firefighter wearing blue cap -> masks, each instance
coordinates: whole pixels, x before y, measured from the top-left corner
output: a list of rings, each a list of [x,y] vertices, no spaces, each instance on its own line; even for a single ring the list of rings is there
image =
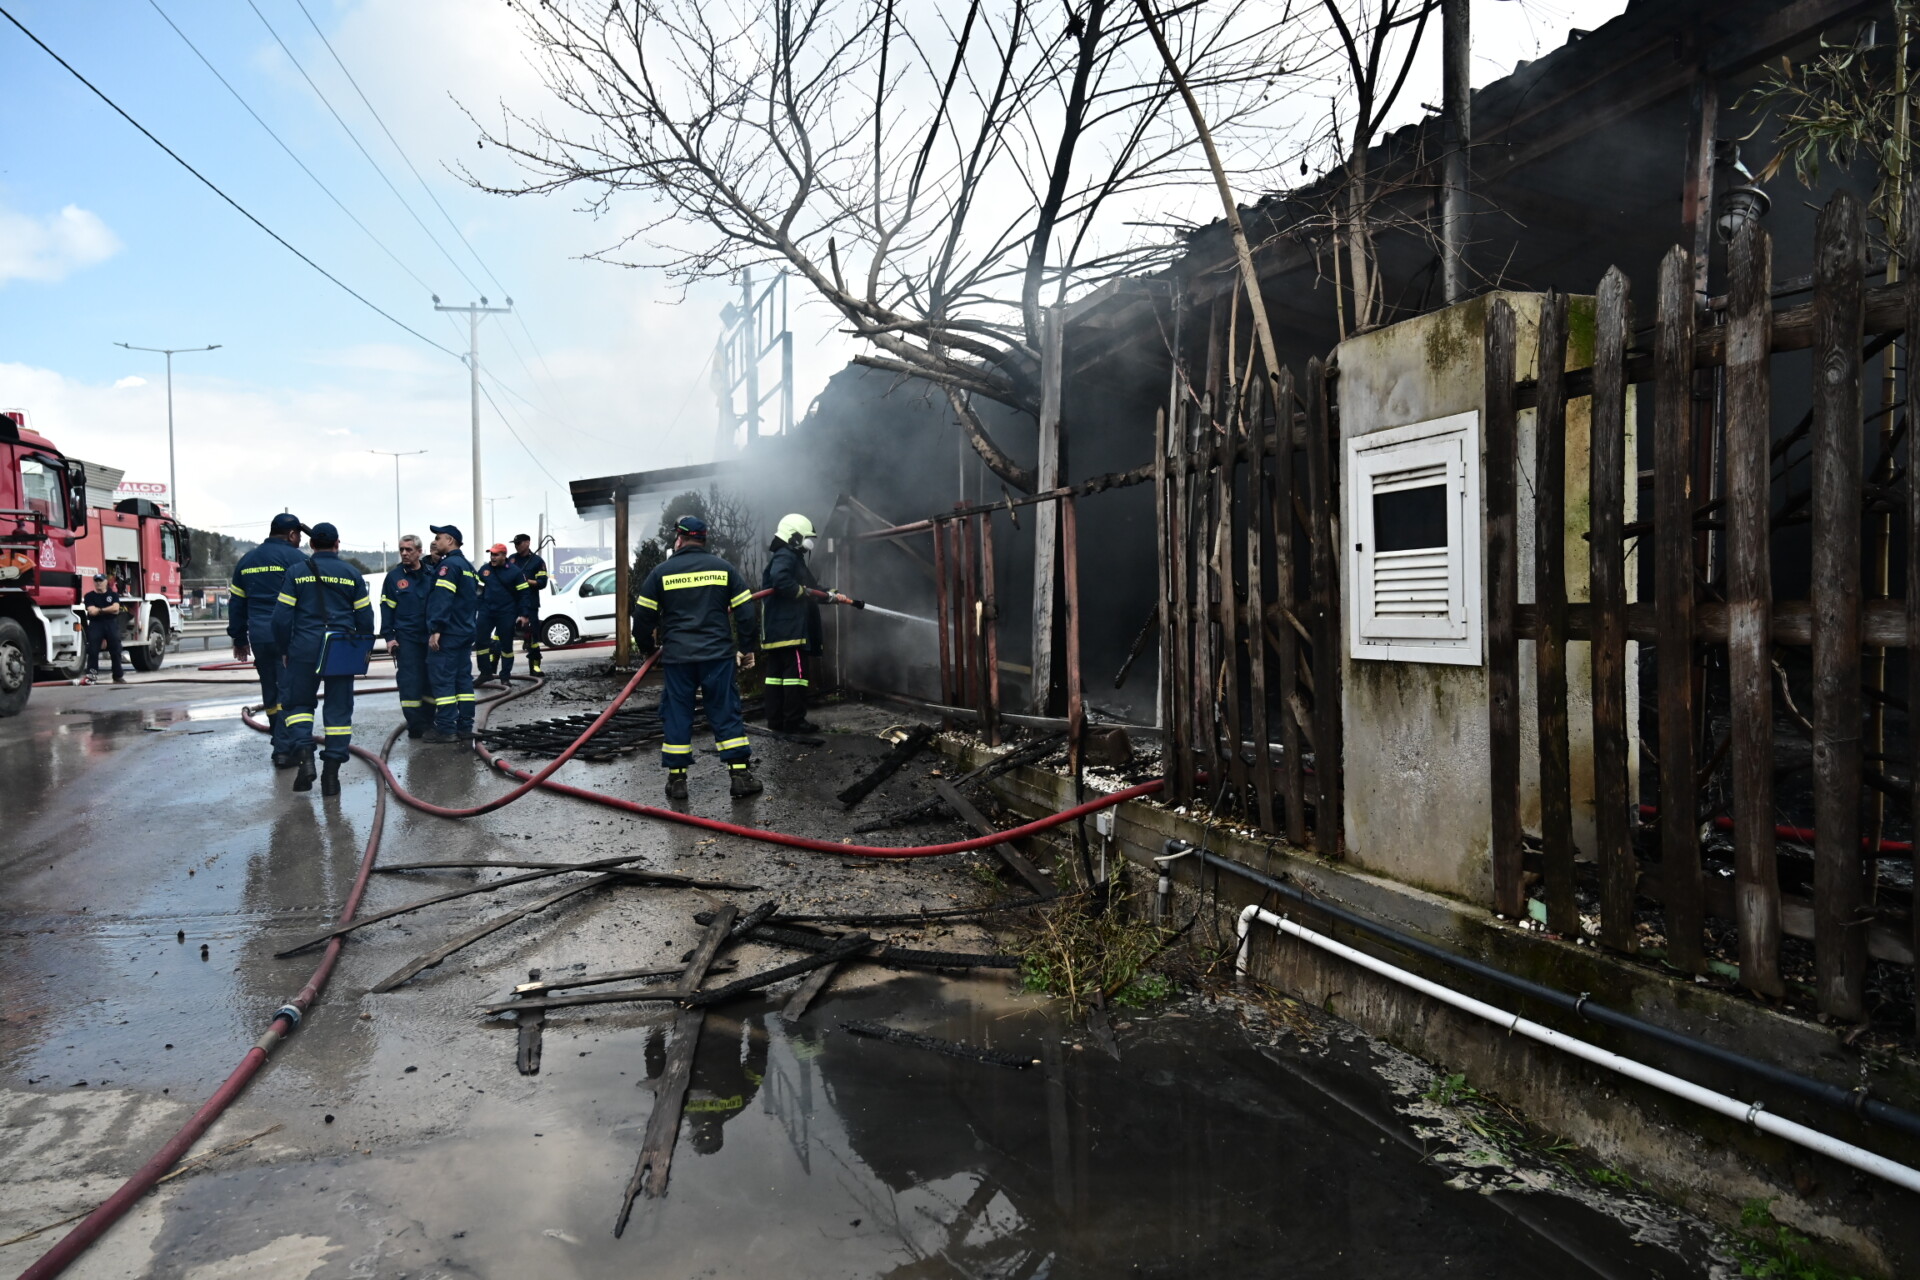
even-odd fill
[[[707,550],[707,525],[699,517],[683,516],[676,523],[673,553],[650,573],[639,589],[634,611],[635,637],[643,652],[653,652],[656,628],[664,681],[660,709],[663,730],[662,763],[667,771],[666,793],[671,800],[688,796],[687,772],[692,760],[692,726],[695,691],[699,690],[720,756],[729,767],[731,795],[744,798],[764,790],[751,770],[751,753],[734,676],[737,652],[740,665],[750,665],[757,638],[752,592],[733,565]]]
[[[497,675],[503,685],[510,684],[513,662],[512,644],[517,626],[528,621],[527,601],[531,585],[518,567],[508,559],[506,545],[496,543],[490,548],[488,561],[479,567],[480,589],[478,609],[477,658],[480,673],[475,685],[492,682]]]
[[[323,522],[311,528],[312,555],[288,568],[272,621],[275,639],[286,655],[285,728],[300,741],[294,791],[310,791],[315,777],[311,735],[317,708],[324,722],[322,796],[339,795],[338,769],[350,754],[355,676],[322,674],[328,644],[349,636],[374,637],[376,629],[371,597],[359,570],[339,556],[339,535],[334,525]]]
[[[286,731],[283,705],[284,655],[272,633],[273,618],[287,568],[304,560],[300,547],[301,535],[308,531],[295,515],[284,512],[272,518],[267,539],[240,558],[231,577],[228,634],[232,641],[234,660],[253,663],[261,686],[262,708],[270,723],[272,760],[276,767],[293,767],[298,761],[300,736]]]
[[[476,712],[472,664],[480,580],[474,568],[461,551],[463,538],[458,526],[429,526],[435,535],[432,546],[438,558],[426,607],[428,639],[428,679],[435,710],[435,726],[423,740],[438,743],[470,742]]]
[[[402,535],[399,544],[400,563],[388,572],[381,588],[382,622],[380,637],[387,640],[394,662],[398,695],[410,738],[419,738],[433,726],[433,709],[428,697],[428,639],[426,609],[433,580],[432,570],[422,562],[422,545],[416,534]]]

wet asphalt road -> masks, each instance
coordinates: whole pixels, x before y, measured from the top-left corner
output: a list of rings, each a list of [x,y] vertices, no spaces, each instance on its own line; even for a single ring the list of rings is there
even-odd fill
[[[388,995],[366,989],[414,955],[552,886],[464,899],[357,933],[321,1003],[198,1150],[266,1134],[153,1194],[70,1274],[113,1277],[572,1276],[907,1277],[1692,1275],[1710,1266],[1689,1223],[1645,1201],[1505,1191],[1526,1179],[1476,1176],[1416,1100],[1428,1069],[1324,1019],[1308,1032],[1269,1023],[1257,1008],[1189,1000],[1123,1022],[1117,1062],[1001,971],[954,979],[869,972],[845,974],[797,1025],[774,1012],[784,995],[714,1011],[702,1039],[668,1197],[640,1203],[624,1240],[610,1234],[666,1056],[668,1008],[598,1006],[552,1014],[539,1076],[516,1074],[512,1022],[475,1013],[535,967],[546,974],[671,963],[693,942],[702,894],[630,888],[585,894],[503,930]],[[376,795],[370,771],[354,763],[338,800],[292,794],[238,714],[253,685],[140,684],[36,691],[27,713],[0,726],[0,1241],[89,1207],[119,1183],[218,1083],[312,970],[317,953],[275,960],[274,951],[329,924],[357,867]],[[457,823],[390,806],[383,861],[570,860],[640,852],[647,867],[764,885],[731,901],[781,900],[791,910],[889,910],[985,900],[968,858],[885,865],[774,849],[537,794],[487,818]],[[735,806],[711,755],[696,764],[693,810],[838,839],[850,823],[828,799],[886,749],[873,733],[900,713],[854,706],[826,713],[827,746],[762,743],[767,796]],[[502,789],[463,752],[401,745],[395,755],[404,784],[439,803],[470,804]],[[840,1020],[862,1018],[1030,1054],[1040,1065],[1018,1072],[847,1036]],[[568,765],[563,778],[651,802],[658,793],[656,760]],[[375,876],[365,912],[477,881],[475,872]],[[863,805],[860,816],[925,796],[928,756]],[[398,718],[391,693],[362,698],[361,741],[376,745]],[[975,925],[910,934],[917,945],[967,951],[995,945]],[[503,721],[580,712],[554,689],[503,707]],[[0,1275],[28,1264],[59,1232],[0,1247]],[[743,973],[785,961],[790,954],[749,946],[736,953]],[[549,660],[550,674],[604,661],[591,654]],[[937,824],[911,829],[926,842],[961,834]]]

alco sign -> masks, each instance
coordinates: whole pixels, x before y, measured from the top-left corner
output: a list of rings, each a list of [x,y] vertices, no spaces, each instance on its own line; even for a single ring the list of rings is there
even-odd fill
[[[115,492],[115,500],[134,498],[146,499],[164,507],[170,507],[170,492],[168,483],[143,481],[122,480]]]

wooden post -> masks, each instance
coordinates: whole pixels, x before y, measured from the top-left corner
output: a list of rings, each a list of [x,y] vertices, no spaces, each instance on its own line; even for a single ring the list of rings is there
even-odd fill
[[[1911,791],[1908,813],[1920,815],[1920,735],[1913,728],[1920,719],[1920,481],[1920,439],[1909,429],[1906,447],[1907,478],[1907,529],[1905,607],[1907,633],[1906,662],[1907,677],[1909,768]],[[1906,317],[1902,356],[1912,384],[1915,357],[1920,357],[1920,181],[1915,182],[1904,192],[1907,241],[1904,284]],[[1915,955],[1920,957],[1920,909],[1910,912]]]
[[[1729,315],[1726,354],[1726,496],[1728,567],[1727,599],[1732,789],[1740,982],[1753,991],[1775,997],[1785,995],[1779,967],[1780,910],[1774,827],[1771,641],[1770,500],[1771,394],[1771,242],[1756,222],[1749,222],[1736,234],[1729,253]]]
[[[1567,610],[1565,571],[1565,372],[1568,300],[1565,294],[1550,290],[1543,301],[1539,324],[1535,467],[1535,600],[1539,624],[1536,636],[1537,717],[1545,898],[1549,928],[1566,937],[1580,937],[1580,923],[1574,891],[1575,862],[1572,836],[1571,781],[1566,672]]]
[[[1211,804],[1224,780],[1218,765],[1217,702],[1215,695],[1216,651],[1214,640],[1213,558],[1216,542],[1212,497],[1212,468],[1218,464],[1217,435],[1209,405],[1202,404],[1196,415],[1200,440],[1193,456],[1193,472],[1188,486],[1193,517],[1190,545],[1192,598],[1190,603],[1194,641],[1191,677],[1195,718],[1194,752],[1196,767],[1206,769],[1211,779],[1202,797]]]
[[[1220,681],[1224,747],[1223,774],[1230,784],[1229,812],[1244,813],[1247,778],[1241,730],[1237,589],[1235,567],[1236,543],[1235,532],[1236,478],[1242,418],[1242,398],[1235,393],[1228,408],[1225,430],[1218,436],[1219,450],[1215,482],[1216,526],[1213,558],[1217,567]]]
[[[1246,645],[1249,662],[1250,730],[1254,744],[1253,825],[1275,833],[1280,829],[1275,813],[1268,705],[1267,665],[1268,645],[1265,638],[1265,551],[1271,544],[1264,531],[1265,515],[1271,504],[1266,462],[1274,441],[1265,418],[1270,398],[1258,382],[1249,387],[1248,439],[1249,453],[1245,507],[1246,519],[1247,597],[1245,611]]]
[[[618,603],[615,613],[615,644],[614,667],[620,671],[631,667],[633,650],[632,613],[634,585],[631,580],[633,553],[629,538],[629,496],[625,487],[616,487],[614,494],[615,586]]]
[[[931,528],[935,579],[935,617],[937,625],[940,699],[943,704],[951,706],[958,702],[953,695],[953,661],[950,642],[951,623],[950,596],[946,550],[945,522],[936,520]]]
[[[1156,412],[1154,436],[1154,487],[1157,584],[1156,613],[1159,641],[1157,695],[1157,718],[1162,731],[1163,754],[1162,767],[1171,787],[1173,772],[1170,746],[1173,741],[1173,715],[1171,698],[1174,648],[1172,636],[1171,586],[1172,582],[1170,516],[1171,489],[1169,485],[1167,415],[1164,408]]]
[[[951,523],[951,539],[957,576],[957,664],[962,704],[984,714],[981,704],[983,683],[979,660],[980,655],[973,531],[971,517],[962,516]]]
[[[1814,321],[1814,417],[1812,440],[1813,759],[1816,837],[1814,882],[1816,992],[1820,1011],[1843,1021],[1860,1021],[1865,1015],[1866,930],[1861,915],[1863,891],[1860,808],[1862,776],[1861,613],[1861,486],[1863,481],[1860,352],[1864,323],[1862,282],[1864,250],[1863,215],[1858,199],[1844,189],[1829,201],[1816,222]]]
[[[1338,494],[1334,471],[1326,368],[1317,357],[1307,365],[1307,462],[1311,500],[1312,540],[1311,593],[1315,623],[1313,651],[1314,730],[1316,798],[1315,850],[1325,857],[1340,857],[1345,842],[1342,791],[1342,734],[1340,692],[1341,618],[1334,517]]]
[[[1190,803],[1194,793],[1194,750],[1189,669],[1192,661],[1189,592],[1188,496],[1189,492],[1187,412],[1182,408],[1168,426],[1173,440],[1167,525],[1169,537],[1170,596],[1170,626],[1162,633],[1172,660],[1167,674],[1169,715],[1163,748],[1166,768],[1173,779],[1176,803]]]
[[[1516,316],[1506,299],[1496,298],[1489,304],[1484,339],[1485,552],[1487,561],[1487,649],[1489,709],[1489,769],[1491,789],[1491,855],[1495,910],[1512,918],[1524,918],[1526,910],[1522,860],[1520,736],[1516,615],[1518,586],[1517,527]]]
[[[1000,705],[997,593],[992,512],[980,517],[980,550],[983,605],[982,618],[984,670],[983,675],[984,693],[982,730],[990,747],[1000,745],[998,721]]]
[[[1032,685],[1031,712],[1043,716],[1051,713],[1055,597],[1057,588],[1059,523],[1054,504],[1042,503],[1035,506],[1035,566],[1032,617],[1031,677]],[[1044,311],[1041,358],[1041,402],[1038,421],[1037,491],[1046,491],[1059,486],[1062,436],[1062,396],[1063,318],[1058,307]]]
[[[1627,593],[1625,580],[1624,499],[1627,469],[1625,415],[1626,398],[1625,351],[1631,339],[1630,284],[1617,267],[1606,272],[1597,296],[1593,395],[1591,410],[1589,488],[1589,572],[1592,625],[1590,645],[1597,854],[1601,881],[1601,939],[1606,946],[1629,954],[1638,948],[1633,917],[1639,867],[1633,850],[1625,670]]]
[[[1281,368],[1274,381],[1275,448],[1271,510],[1274,594],[1281,612],[1271,631],[1276,660],[1275,677],[1279,692],[1280,738],[1282,749],[1282,795],[1285,807],[1285,838],[1296,847],[1306,842],[1304,766],[1301,756],[1306,727],[1295,713],[1299,689],[1299,646],[1291,616],[1300,606],[1296,595],[1295,554],[1293,541],[1295,486],[1293,430],[1295,387],[1291,369]]]
[[[1688,284],[1691,290],[1690,303],[1696,311],[1704,309],[1708,296],[1708,272],[1714,220],[1713,182],[1719,98],[1718,84],[1702,70],[1694,81],[1691,96],[1691,119],[1687,160],[1682,189],[1683,243],[1691,249],[1692,261]]]
[[[1696,813],[1693,657],[1695,573],[1692,494],[1690,484],[1695,314],[1691,255],[1676,245],[1661,262],[1655,344],[1655,570],[1659,739],[1659,817],[1668,962],[1687,973],[1704,969],[1702,894]]]

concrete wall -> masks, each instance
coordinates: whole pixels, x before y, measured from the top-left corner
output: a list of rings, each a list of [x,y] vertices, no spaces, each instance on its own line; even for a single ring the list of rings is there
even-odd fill
[[[1487,675],[1484,663],[1472,666],[1351,658],[1342,650],[1346,837],[1349,858],[1359,867],[1413,885],[1481,903],[1492,899]],[[1337,349],[1341,463],[1349,439],[1484,407],[1484,320],[1491,297],[1505,297],[1518,315],[1516,366],[1523,378],[1536,375],[1540,294],[1493,294],[1346,341]],[[1568,405],[1566,434],[1566,577],[1569,600],[1587,600],[1589,399]],[[1567,654],[1575,842],[1587,858],[1593,851],[1591,676],[1586,643],[1574,643]],[[1519,516],[1520,600],[1532,601],[1535,413],[1524,409],[1519,418]],[[1534,650],[1524,641],[1520,650],[1524,821],[1537,831],[1539,811]],[[1571,299],[1567,368],[1587,367],[1593,355],[1593,298]],[[1635,519],[1633,412],[1628,404],[1628,520]],[[1634,645],[1629,645],[1629,741],[1638,737]],[[1353,589],[1350,559],[1342,557],[1343,616]],[[1485,629],[1485,589],[1478,604]]]

